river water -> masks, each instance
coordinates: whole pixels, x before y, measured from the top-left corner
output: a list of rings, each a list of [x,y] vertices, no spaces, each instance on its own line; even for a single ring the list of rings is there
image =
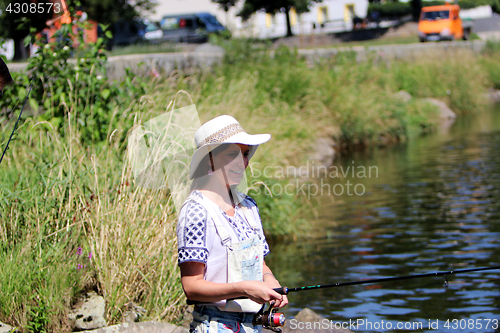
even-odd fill
[[[323,284],[500,265],[500,104],[495,109],[470,117],[461,117],[449,130],[414,139],[409,143],[352,155],[340,159],[333,170],[338,170],[322,180],[332,186],[339,183],[343,186],[344,194],[339,195],[342,187],[338,185],[335,192],[324,185],[323,190],[331,195],[317,198],[323,203],[314,227],[320,234],[312,239],[273,244],[271,255],[265,260],[273,269],[283,285],[294,287]],[[500,332],[500,270],[448,275],[448,287],[444,287],[444,277],[431,277],[374,284],[305,291],[289,294],[290,305],[284,310],[289,320],[305,306],[331,320],[322,326],[357,322],[359,326],[349,326],[354,331],[395,332],[399,326],[411,332]],[[353,195],[355,185],[359,196],[346,194],[348,180]],[[344,171],[345,177],[335,176]]]

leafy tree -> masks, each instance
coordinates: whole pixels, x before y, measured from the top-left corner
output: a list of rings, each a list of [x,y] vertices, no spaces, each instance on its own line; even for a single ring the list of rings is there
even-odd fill
[[[410,1],[412,8],[413,20],[418,22],[419,19],[422,6],[421,0],[412,0]]]
[[[224,10],[227,13],[231,7],[235,6],[238,0],[212,0],[212,2],[219,4],[220,8]]]
[[[136,0],[132,1],[126,0],[67,0],[67,4],[80,7],[86,12],[89,18],[101,24],[111,25],[122,19],[129,20],[139,17],[145,12],[153,11],[156,4],[156,2],[151,0]]]
[[[295,8],[297,13],[309,12],[309,6],[314,2],[320,2],[323,0],[276,0],[272,1],[264,0],[246,0],[241,11],[237,14],[242,17],[243,21],[249,19],[252,14],[260,10],[264,9],[268,13],[274,13],[280,11],[284,11],[286,15],[287,29],[287,36],[292,36],[291,26],[290,19],[290,11],[292,7]]]
[[[41,7],[45,8],[43,13],[37,7],[33,14],[28,10],[31,3],[37,4],[39,1],[21,0],[0,0],[0,37],[11,39],[13,39],[15,44],[15,50],[14,59],[27,58],[27,51],[22,40],[30,33],[30,28],[34,28],[38,31],[42,30],[45,26],[45,22],[52,17],[53,13],[48,11],[50,7],[46,5]],[[43,0],[42,4],[46,4],[48,2]]]
[[[38,32],[42,30],[46,27],[46,21],[54,16],[53,7],[51,12],[47,12],[48,7],[47,3],[54,2],[59,2],[59,0],[0,0],[0,37],[13,39],[15,43],[15,59],[27,58],[26,49],[23,44],[24,38],[29,35],[31,27]],[[140,16],[143,12],[152,11],[156,3],[152,0],[135,0],[131,1],[125,0],[67,0],[68,7],[78,7],[85,11],[89,18],[103,24],[111,25],[121,19],[130,20]],[[8,9],[19,4],[20,8],[27,8],[33,3],[45,4],[45,9],[44,13],[37,9],[35,13],[19,11],[17,13],[13,10],[8,11]]]

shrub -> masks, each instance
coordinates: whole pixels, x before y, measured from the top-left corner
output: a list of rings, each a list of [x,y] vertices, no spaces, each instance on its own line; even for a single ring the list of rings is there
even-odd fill
[[[494,12],[499,13],[500,11],[500,0],[459,0],[458,3],[461,9],[470,9],[475,8],[480,6],[489,5],[491,6]],[[434,0],[430,1],[420,1],[423,7],[440,5],[444,5],[446,1]],[[455,2],[451,0],[447,2],[452,4]]]
[[[398,2],[387,2],[382,4],[378,4],[370,3],[368,7],[368,11],[367,16],[370,16],[374,12],[379,12],[380,17],[385,18],[399,18],[407,15],[411,15],[413,11],[412,7],[411,7],[410,3]]]
[[[96,43],[84,43],[83,34],[85,24],[80,22],[63,25],[56,33],[52,42],[32,35],[29,39],[41,45],[34,56],[29,58],[27,70],[32,72],[29,78],[25,73],[13,73],[15,84],[6,91],[4,98],[0,100],[0,109],[6,109],[16,101],[24,98],[27,93],[26,87],[31,83],[33,87],[29,100],[32,113],[40,121],[46,121],[63,135],[67,135],[65,128],[62,124],[69,112],[81,131],[80,139],[87,144],[92,142],[98,144],[105,141],[122,110],[126,109],[134,99],[144,94],[145,90],[144,83],[132,84],[134,77],[128,71],[125,79],[119,84],[113,84],[107,80],[106,69],[107,58],[104,49],[104,39],[100,37]]]

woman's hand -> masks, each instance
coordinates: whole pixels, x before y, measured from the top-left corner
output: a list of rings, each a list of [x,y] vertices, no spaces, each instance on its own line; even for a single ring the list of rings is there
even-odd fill
[[[266,283],[261,281],[243,281],[232,283],[214,283],[203,279],[204,264],[196,262],[187,262],[180,265],[181,273],[181,282],[186,296],[189,300],[203,302],[214,302],[225,299],[229,299],[241,297],[247,297],[260,304],[263,304],[270,301],[279,301],[284,298]]]
[[[281,287],[280,283],[276,280],[272,274],[266,274],[265,279],[265,283],[272,289],[279,288]],[[275,301],[274,307],[278,307],[281,308],[287,305],[288,304],[288,300],[286,295],[281,295],[279,296],[283,296]]]
[[[267,266],[264,261],[264,273],[263,278],[264,282],[267,285],[272,289],[278,288],[282,287],[279,282],[274,276],[268,266]],[[281,295],[282,297],[278,299],[277,298],[273,307],[277,307],[281,308],[287,305],[288,304],[288,300],[286,295]]]
[[[272,301],[279,302],[282,300],[284,295],[281,295],[269,287],[267,283],[259,281],[243,281],[240,282],[242,290],[247,297],[252,300],[260,304],[264,304],[264,303]]]

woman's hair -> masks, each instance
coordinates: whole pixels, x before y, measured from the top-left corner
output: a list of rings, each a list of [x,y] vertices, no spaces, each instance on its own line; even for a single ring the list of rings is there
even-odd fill
[[[11,76],[7,66],[1,57],[0,58],[0,89],[4,86],[9,84],[13,82],[13,80]]]
[[[191,186],[191,190],[198,189],[202,188],[208,180],[206,176],[207,176],[209,171],[215,171],[213,161],[213,157],[217,155],[225,150],[229,147],[229,144],[221,144],[221,145],[212,150],[209,154],[205,155],[198,165],[196,170],[193,175],[193,182]]]

